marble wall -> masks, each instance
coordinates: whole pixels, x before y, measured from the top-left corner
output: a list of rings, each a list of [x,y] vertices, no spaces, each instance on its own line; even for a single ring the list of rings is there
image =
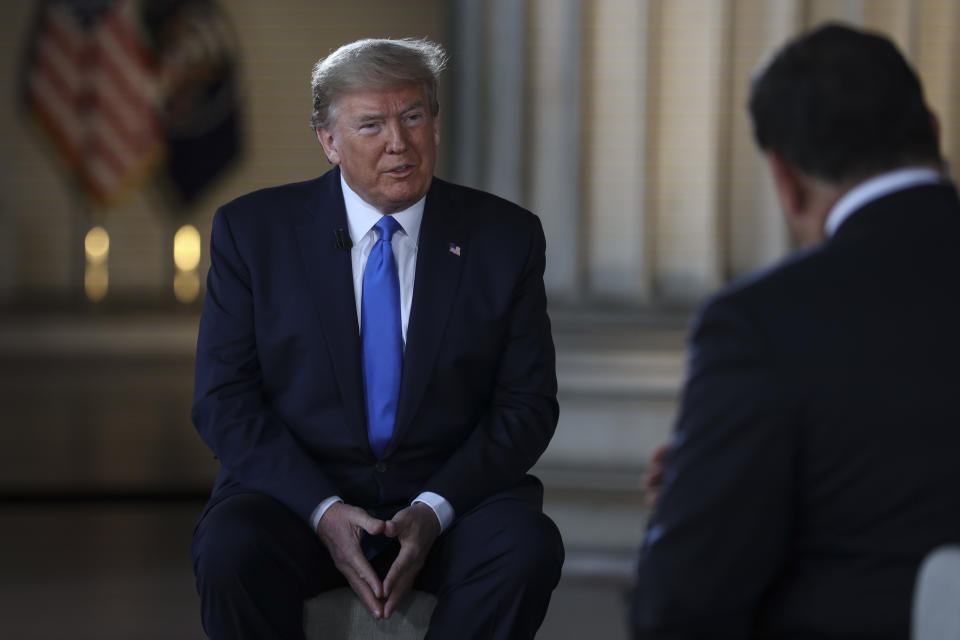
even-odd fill
[[[699,299],[739,274],[770,264],[792,248],[743,110],[750,76],[770,50],[806,26],[837,18],[892,34],[917,68],[940,119],[948,158],[960,151],[960,79],[953,66],[960,43],[960,0],[449,0],[319,2],[312,0],[221,0],[238,34],[243,75],[245,153],[241,161],[188,210],[175,212],[178,219],[195,223],[206,242],[215,206],[252,189],[315,176],[328,166],[307,124],[310,111],[308,75],[314,60],[339,44],[367,35],[426,36],[446,44],[453,58],[444,80],[440,175],[513,198],[541,215],[548,241],[547,281],[558,348],[561,418],[556,437],[538,467],[566,534],[584,546],[625,549],[638,541],[642,515],[640,477],[647,454],[668,436],[683,375],[685,322]],[[188,423],[197,307],[180,307],[172,298],[172,213],[159,206],[149,189],[135,192],[112,211],[94,211],[77,200],[55,153],[21,111],[15,89],[33,3],[0,5],[0,84],[8,88],[0,107],[0,492],[139,491],[195,491],[208,485],[217,466]],[[83,303],[82,235],[96,222],[111,233],[110,291],[104,304]],[[596,526],[614,520],[623,527]]]
[[[0,10],[0,85],[8,87],[8,99],[0,105],[0,304],[7,308],[38,301],[82,299],[82,236],[92,224],[105,224],[111,236],[109,301],[124,299],[172,302],[172,235],[181,220],[196,224],[205,240],[215,206],[254,188],[313,177],[328,166],[306,123],[309,113],[308,74],[315,59],[342,43],[364,36],[427,36],[447,45],[453,59],[443,82],[441,176],[490,190],[526,205],[542,217],[548,241],[547,285],[554,304],[578,307],[602,305],[612,308],[690,306],[731,278],[773,262],[792,248],[768,178],[753,144],[744,107],[750,76],[769,52],[794,33],[827,20],[842,20],[890,33],[918,69],[943,126],[945,151],[952,157],[960,144],[958,76],[951,65],[960,46],[960,2],[954,0],[419,0],[405,3],[225,0],[220,3],[236,31],[241,60],[245,151],[242,160],[187,210],[170,211],[148,184],[106,212],[79,200],[58,156],[23,111],[17,97],[21,58],[34,10],[33,2],[5,3]]]
[[[957,74],[951,69],[960,41],[960,3],[952,0],[544,0],[515,3],[511,12],[500,10],[501,2],[455,1],[452,42],[471,41],[458,64],[469,73],[452,76],[459,95],[472,97],[458,109],[458,133],[479,121],[485,135],[464,134],[457,139],[453,178],[518,199],[542,217],[548,240],[547,282],[554,302],[577,306],[606,304],[613,307],[691,305],[732,278],[767,265],[785,255],[792,247],[769,179],[753,143],[745,108],[750,77],[767,55],[794,34],[832,19],[883,31],[892,37],[919,71],[930,102],[943,124],[944,148],[948,158],[958,152],[957,116],[960,109]],[[525,157],[526,164],[507,181],[487,170],[491,158],[511,163]],[[526,124],[518,135],[514,120],[502,111],[516,109]],[[512,52],[492,67],[490,51]],[[522,84],[527,88],[520,100],[512,88]],[[501,101],[493,114],[488,101]]]

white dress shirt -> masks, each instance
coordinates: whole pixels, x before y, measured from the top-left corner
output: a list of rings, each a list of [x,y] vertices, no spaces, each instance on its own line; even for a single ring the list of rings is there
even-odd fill
[[[844,194],[832,207],[825,222],[825,232],[828,237],[833,235],[839,227],[852,213],[873,201],[897,191],[921,185],[934,184],[945,182],[943,175],[934,169],[927,167],[907,167],[883,173],[863,181]]]
[[[352,243],[351,256],[353,279],[359,332],[361,317],[363,275],[367,260],[380,234],[374,227],[383,214],[364,200],[349,187],[341,174],[341,184],[347,216],[349,234]],[[419,232],[425,205],[425,196],[408,209],[391,214],[401,227],[391,238],[391,247],[397,264],[400,293],[402,339],[405,348],[415,277]],[[411,503],[423,502],[432,508],[438,518],[442,532],[450,525],[455,515],[452,505],[440,495],[432,492],[422,492]],[[331,505],[342,500],[339,496],[331,496],[319,504],[311,516],[311,523],[315,531],[323,515]]]

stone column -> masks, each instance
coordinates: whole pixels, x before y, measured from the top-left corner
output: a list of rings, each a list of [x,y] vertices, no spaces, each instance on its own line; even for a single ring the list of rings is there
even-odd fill
[[[731,62],[731,97],[727,119],[730,130],[730,149],[726,162],[729,169],[729,215],[727,221],[727,276],[737,276],[770,264],[787,254],[790,249],[789,233],[783,218],[772,180],[760,152],[755,145],[747,107],[751,79],[767,56],[796,33],[802,15],[798,0],[736,0],[734,8],[733,40],[736,44]]]
[[[727,207],[729,168],[725,159],[729,138],[726,116],[730,86],[730,2],[719,0],[707,3],[691,0],[671,0],[658,3],[652,24],[658,35],[656,89],[651,98],[652,125],[657,133],[650,150],[655,171],[650,174],[656,223],[655,283],[658,294],[667,300],[695,302],[724,283],[725,241],[724,215]]]
[[[591,297],[633,302],[648,300],[651,294],[653,251],[649,213],[646,204],[647,170],[647,136],[648,2],[644,0],[594,0],[584,18],[586,27],[584,60],[586,80],[583,84],[585,111],[583,120],[584,214],[582,218],[586,256],[586,289]]]
[[[525,144],[526,138],[524,109],[526,102],[526,3],[509,0],[489,0],[489,28],[486,73],[488,89],[485,102],[486,107],[482,116],[490,120],[487,135],[488,152],[486,156],[486,189],[513,202],[523,202],[525,182]]]
[[[581,0],[535,0],[531,3],[530,28],[530,97],[529,113],[526,118],[529,141],[528,169],[530,181],[528,202],[532,210],[541,217],[547,241],[548,258],[545,281],[551,300],[576,300],[582,283],[581,245],[583,241],[580,200],[580,184],[582,172],[580,86],[581,44]]]
[[[956,72],[956,61],[960,51],[960,40],[956,37],[960,26],[960,3],[954,1],[918,0],[918,26],[923,38],[918,38],[914,61],[924,87],[927,102],[937,117],[940,127],[942,152],[951,163],[953,178],[958,176],[957,167],[960,162],[960,130],[956,120],[960,115],[960,80]]]
[[[445,115],[444,121],[452,124],[453,143],[447,146],[453,156],[448,163],[454,182],[482,189],[485,127],[484,106],[484,29],[485,19],[484,4],[482,0],[456,0],[452,11],[451,64],[447,77],[454,79],[452,112]]]

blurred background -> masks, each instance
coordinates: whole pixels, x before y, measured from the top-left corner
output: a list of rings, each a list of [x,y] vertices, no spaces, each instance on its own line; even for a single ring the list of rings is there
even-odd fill
[[[960,143],[960,80],[953,63],[960,52],[960,0],[353,0],[90,0],[16,1],[0,4],[0,82],[6,98],[0,104],[0,634],[7,638],[200,638],[199,609],[188,556],[191,533],[218,466],[189,423],[197,324],[203,301],[210,225],[216,206],[256,188],[315,177],[329,168],[308,124],[311,111],[309,76],[314,61],[342,44],[363,37],[426,37],[444,44],[452,58],[441,92],[442,145],[438,176],[500,194],[541,216],[548,243],[547,287],[558,352],[561,416],[556,436],[535,470],[547,486],[546,509],[563,531],[568,553],[565,571],[540,638],[626,638],[625,599],[645,517],[641,479],[648,454],[668,436],[683,375],[686,326],[699,301],[733,278],[773,262],[792,250],[770,181],[753,146],[744,107],[750,76],[770,51],[801,30],[830,19],[870,27],[890,34],[916,67],[941,123],[945,155],[953,158]]]

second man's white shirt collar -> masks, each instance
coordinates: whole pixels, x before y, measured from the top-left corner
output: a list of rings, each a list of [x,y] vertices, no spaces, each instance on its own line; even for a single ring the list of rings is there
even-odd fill
[[[825,223],[825,230],[828,237],[833,235],[839,227],[850,215],[870,202],[897,191],[916,186],[930,184],[937,184],[945,181],[940,172],[928,167],[908,167],[888,172],[875,176],[860,183],[844,194],[834,205],[830,211]]]
[[[360,241],[380,219],[384,215],[372,205],[365,201],[348,186],[341,172],[340,178],[346,211],[350,237],[353,244],[357,245]],[[392,215],[401,226],[406,235],[416,241],[418,237],[425,206],[425,196],[412,206]]]

